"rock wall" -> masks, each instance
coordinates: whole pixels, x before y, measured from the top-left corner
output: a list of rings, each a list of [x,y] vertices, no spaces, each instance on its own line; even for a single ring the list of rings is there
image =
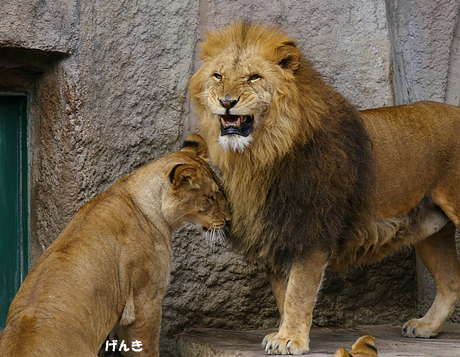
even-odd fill
[[[236,19],[278,24],[291,34],[317,69],[329,82],[361,109],[427,99],[459,104],[460,82],[458,3],[438,0],[406,1],[352,0],[339,2],[328,0],[299,1],[255,0],[230,1],[212,0],[116,1],[100,0],[58,1],[46,0],[28,1],[14,0],[0,6],[0,92],[25,91],[29,94],[31,242],[36,256],[52,242],[82,204],[105,189],[118,178],[147,162],[178,149],[183,139],[198,128],[187,94],[187,81],[200,64],[197,55],[197,44],[207,30],[224,26]],[[174,354],[173,339],[176,333],[189,326],[203,326],[238,329],[275,327],[278,319],[274,301],[264,274],[224,247],[217,245],[214,249],[193,229],[183,228],[173,238],[174,262],[169,289],[165,298],[161,348],[164,356]],[[315,313],[315,324],[347,326],[359,324],[400,322],[424,310],[429,302],[424,296],[433,292],[427,273],[420,269],[417,277],[414,251],[406,250],[378,265],[341,274],[328,273]],[[460,313],[457,309],[452,320],[458,321]],[[419,310],[413,308],[418,296]],[[417,291],[417,281],[423,282]]]
[[[458,43],[459,33],[458,21],[459,3],[450,1],[420,1],[408,0],[403,3],[396,1],[387,1],[388,15],[390,26],[390,34],[392,41],[394,64],[394,80],[396,104],[400,104],[422,100],[430,100],[458,105],[459,101],[458,72],[460,68]]]

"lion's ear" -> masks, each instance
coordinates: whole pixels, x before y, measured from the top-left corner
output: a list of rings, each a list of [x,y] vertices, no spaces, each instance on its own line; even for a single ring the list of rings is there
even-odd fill
[[[199,174],[196,166],[187,164],[177,164],[172,169],[169,174],[170,181],[172,184],[172,190],[176,190],[182,187],[184,188],[187,187],[191,189],[199,188],[198,179]]]
[[[293,71],[297,70],[300,64],[300,53],[296,45],[293,41],[282,43],[284,44],[277,48],[277,58],[278,58],[277,62],[282,68],[287,69]]]
[[[337,351],[333,357],[351,357],[350,353],[345,350],[345,348],[341,347],[343,348],[341,348]]]
[[[209,158],[208,152],[207,145],[203,137],[196,133],[191,133],[187,138],[182,145],[181,150],[179,151],[191,152],[195,154],[203,159],[207,161]]]

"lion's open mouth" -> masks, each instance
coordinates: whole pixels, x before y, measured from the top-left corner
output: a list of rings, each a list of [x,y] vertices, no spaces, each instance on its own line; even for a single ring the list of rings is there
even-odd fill
[[[239,116],[235,115],[220,115],[221,127],[221,136],[235,134],[246,137],[251,133],[253,127],[254,115],[243,115]]]

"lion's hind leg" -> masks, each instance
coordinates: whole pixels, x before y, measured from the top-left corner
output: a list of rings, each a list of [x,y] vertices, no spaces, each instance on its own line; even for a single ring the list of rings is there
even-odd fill
[[[432,276],[435,282],[437,291],[435,299],[432,305],[424,317],[408,321],[403,327],[403,335],[407,337],[420,337],[427,338],[436,336],[440,331],[443,323],[452,313],[460,299],[460,264],[457,255],[455,241],[455,234],[456,226],[450,221],[438,232],[416,244],[416,251]]]

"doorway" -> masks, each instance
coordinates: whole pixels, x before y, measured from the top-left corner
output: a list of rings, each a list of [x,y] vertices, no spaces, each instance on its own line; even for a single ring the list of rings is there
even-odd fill
[[[9,306],[19,287],[28,271],[28,252],[29,248],[28,229],[28,173],[27,126],[27,97],[18,95],[0,95],[0,332],[5,326],[6,318]]]

